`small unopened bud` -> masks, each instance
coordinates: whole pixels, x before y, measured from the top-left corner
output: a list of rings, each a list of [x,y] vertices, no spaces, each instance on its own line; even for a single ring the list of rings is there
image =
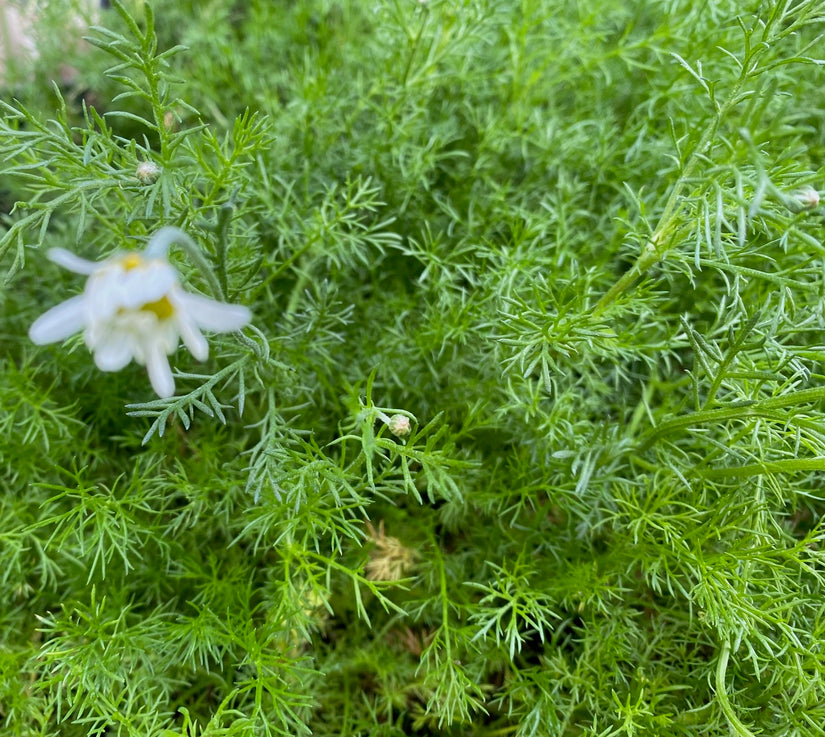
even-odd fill
[[[404,437],[410,434],[411,428],[410,419],[404,415],[396,414],[389,418],[388,428],[392,434],[398,437]]]
[[[138,180],[143,184],[151,184],[155,182],[160,175],[161,171],[160,167],[152,161],[142,161],[138,163],[135,174]]]
[[[817,190],[810,186],[806,186],[794,192],[793,197],[795,201],[805,209],[812,209],[818,206],[820,202],[820,195]]]

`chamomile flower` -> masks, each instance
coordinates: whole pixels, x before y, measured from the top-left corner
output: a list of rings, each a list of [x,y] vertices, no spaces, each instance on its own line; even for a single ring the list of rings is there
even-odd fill
[[[163,398],[174,395],[175,385],[167,356],[176,350],[181,340],[197,360],[206,360],[209,347],[201,331],[228,332],[239,329],[249,322],[251,312],[244,306],[227,304],[184,291],[180,285],[177,273],[164,254],[170,242],[189,238],[176,228],[164,228],[154,236],[146,251],[121,253],[100,262],[90,262],[62,249],[49,250],[49,259],[70,270],[88,276],[84,292],[50,309],[32,324],[28,335],[34,343],[41,345],[60,341],[82,330],[85,343],[93,354],[97,367],[104,371],[118,371],[133,360],[147,367],[150,382],[156,393]]]

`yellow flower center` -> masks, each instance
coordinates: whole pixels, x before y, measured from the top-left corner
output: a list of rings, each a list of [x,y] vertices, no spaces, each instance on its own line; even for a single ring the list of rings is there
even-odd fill
[[[128,253],[122,257],[121,262],[124,269],[128,271],[141,266],[144,262],[141,256],[136,253]]]
[[[160,300],[144,304],[140,309],[144,311],[148,311],[154,313],[159,320],[167,319],[173,316],[176,310],[167,297],[163,296]]]

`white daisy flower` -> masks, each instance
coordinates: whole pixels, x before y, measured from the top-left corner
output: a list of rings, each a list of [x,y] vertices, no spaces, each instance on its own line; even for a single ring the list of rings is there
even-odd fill
[[[250,311],[244,306],[226,304],[201,296],[185,292],[179,284],[177,272],[164,255],[156,255],[152,242],[144,253],[132,252],[115,255],[99,263],[90,262],[62,249],[51,249],[48,254],[51,260],[72,271],[88,276],[84,292],[50,309],[32,324],[28,335],[35,344],[41,345],[60,341],[81,330],[86,344],[93,354],[97,367],[104,371],[118,371],[134,360],[141,365],[146,365],[153,389],[162,399],[174,395],[175,386],[167,356],[176,350],[181,340],[197,360],[206,360],[209,347],[201,331],[229,332],[240,329],[250,321]],[[189,238],[177,229],[163,228],[152,240],[162,233],[167,237],[160,249],[165,251],[174,235]]]

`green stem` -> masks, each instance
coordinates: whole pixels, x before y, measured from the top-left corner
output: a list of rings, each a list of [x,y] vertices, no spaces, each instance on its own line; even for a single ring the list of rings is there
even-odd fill
[[[720,478],[757,476],[772,473],[796,473],[810,471],[825,471],[825,456],[805,459],[789,459],[774,461],[766,461],[741,466],[710,469],[701,472],[702,478]]]
[[[726,672],[731,648],[729,640],[723,643],[716,671],[716,691],[718,702],[730,725],[734,732],[740,737],[755,737],[753,733],[744,726],[737,716],[731,705],[726,691],[725,680]]]
[[[146,19],[146,33],[139,36],[142,44],[142,71],[147,81],[153,114],[160,144],[160,157],[166,166],[169,162],[169,153],[170,131],[166,126],[166,112],[160,92],[159,83],[159,72],[155,55],[157,50],[153,15],[151,7],[147,5],[145,9]]]
[[[228,290],[227,263],[227,250],[228,232],[234,213],[234,207],[232,203],[234,195],[227,204],[222,205],[218,212],[216,227],[217,258],[218,268],[218,279],[223,293],[225,294]]]
[[[303,271],[299,271],[297,280],[291,292],[285,312],[286,315],[292,315],[297,309],[302,295],[309,280],[309,275]]]
[[[643,440],[635,452],[640,454],[652,446],[657,439],[676,430],[693,425],[704,423],[713,423],[749,417],[772,417],[777,409],[825,400],[825,387],[815,387],[774,397],[761,401],[709,410],[704,410],[675,417],[660,424]],[[776,415],[777,421],[784,421],[788,418],[784,415]]]
[[[431,540],[433,547],[433,556],[439,571],[440,585],[441,607],[442,620],[441,627],[444,629],[445,635],[443,639],[446,660],[451,661],[452,659],[450,638],[448,633],[449,625],[449,600],[447,586],[447,580],[444,562],[438,542],[434,535],[430,535]]]
[[[710,147],[723,121],[729,112],[740,100],[740,92],[748,76],[744,71],[747,67],[743,66],[743,70],[726,101],[717,111],[694,150],[690,153],[680,176],[673,187],[651,237],[631,268],[620,277],[594,307],[592,313],[594,317],[598,316],[608,308],[670,250],[672,232],[676,226],[678,217],[684,206],[683,192]]]
[[[427,21],[427,13],[428,9],[425,4],[422,8],[422,18],[417,33],[414,38],[405,67],[402,77],[402,86],[406,88],[412,68],[413,61],[417,52]]]

